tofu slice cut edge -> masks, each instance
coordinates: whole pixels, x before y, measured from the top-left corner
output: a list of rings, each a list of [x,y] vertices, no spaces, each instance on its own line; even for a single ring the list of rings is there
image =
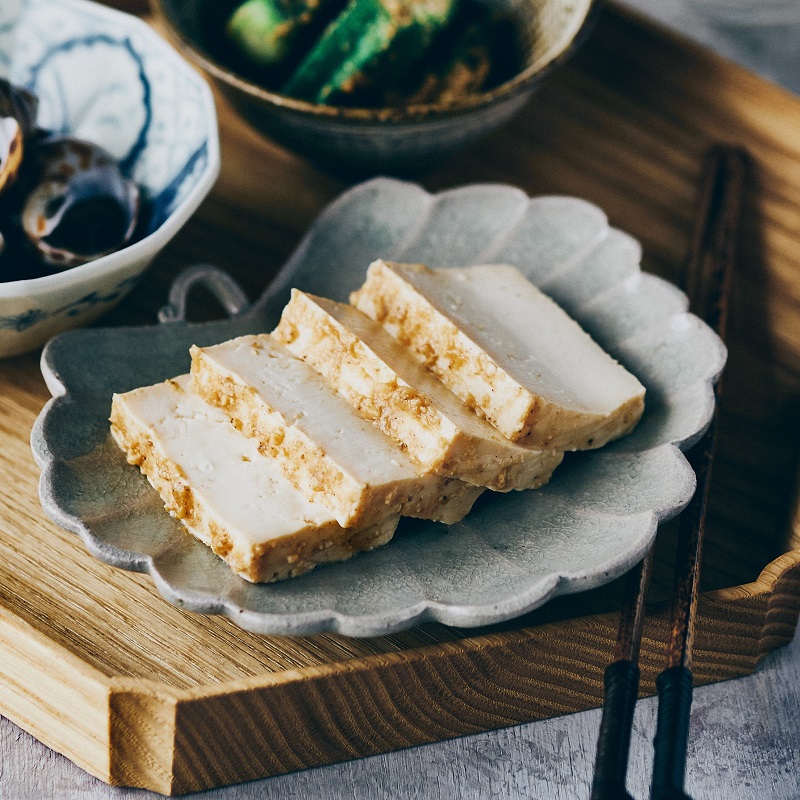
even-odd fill
[[[137,464],[164,501],[166,509],[192,533],[228,563],[232,570],[250,582],[268,582],[301,574],[321,563],[343,560],[361,551],[374,549],[391,539],[400,517],[394,515],[362,529],[346,529],[340,526],[327,508],[307,501],[283,476],[278,468],[258,451],[254,443],[241,436],[222,412],[205,404],[190,388],[190,379],[187,375],[156,385],[113,396],[110,431],[131,464]]]
[[[394,514],[432,519],[450,524],[465,517],[481,490],[456,479],[420,473],[404,451],[371,423],[361,418],[343,398],[339,397],[309,365],[297,358],[268,334],[241,337],[209,348],[192,348],[192,373],[194,389],[210,404],[222,409],[244,435],[253,439],[261,452],[273,458],[289,481],[308,498],[329,508],[343,527],[362,526]]]
[[[426,369],[376,322],[351,306],[295,290],[273,334],[291,352],[308,363],[365,418],[404,446],[418,467],[499,491],[543,486],[563,457],[560,451],[542,451],[514,444],[472,411],[434,375]]]
[[[434,270],[419,264],[397,264],[379,260],[370,265],[365,284],[350,297],[354,306],[379,323],[477,413],[483,414],[501,433],[516,442],[548,449],[593,449],[631,431],[643,413],[645,389],[640,382],[606,352],[552,300],[536,288],[515,268],[504,264]]]

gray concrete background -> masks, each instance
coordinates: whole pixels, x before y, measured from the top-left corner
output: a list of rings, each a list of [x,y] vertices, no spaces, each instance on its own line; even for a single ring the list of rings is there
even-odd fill
[[[195,795],[206,800],[294,800],[518,800],[571,800],[588,796],[599,715],[597,710],[540,722]],[[770,656],[753,676],[697,689],[693,710],[687,787],[695,800],[800,800],[800,639]],[[800,26],[733,28],[711,23],[684,0],[628,0],[629,4],[800,94]],[[0,800],[96,800],[159,797],[145,791],[112,788],[93,778],[9,722],[0,717]],[[652,699],[639,703],[634,729],[629,787],[637,798],[647,794],[656,705]]]

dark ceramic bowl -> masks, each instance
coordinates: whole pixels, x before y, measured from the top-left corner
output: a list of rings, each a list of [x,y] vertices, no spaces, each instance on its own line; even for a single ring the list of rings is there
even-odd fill
[[[260,132],[326,167],[363,174],[419,172],[502,125],[523,107],[543,78],[575,50],[589,29],[599,0],[492,0],[510,9],[519,22],[526,58],[522,71],[490,91],[468,95],[453,102],[394,108],[365,109],[328,106],[299,100],[268,90],[250,78],[220,35],[226,18],[235,4],[224,0],[152,0],[153,6],[172,39],[189,58],[206,71],[242,115]]]

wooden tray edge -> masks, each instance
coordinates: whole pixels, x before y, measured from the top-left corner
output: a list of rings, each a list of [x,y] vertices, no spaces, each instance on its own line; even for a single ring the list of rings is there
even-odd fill
[[[112,688],[110,754],[112,781],[172,794],[194,791],[340,761],[596,707],[602,702],[602,675],[613,648],[618,614],[609,613],[516,631],[486,634],[460,642],[433,644],[413,650],[358,659],[335,666],[314,667],[235,681],[209,688],[154,694],[146,686]],[[800,561],[794,552],[776,560],[771,593],[758,580],[734,598],[712,592],[700,597],[695,670],[698,685],[751,673],[768,651],[792,638],[800,607]],[[642,697],[655,693],[655,678],[662,666],[671,615],[663,606],[648,613],[642,649]],[[236,731],[237,746],[220,753],[214,743],[219,730]],[[566,636],[579,657],[565,656],[563,643]],[[736,638],[737,654],[726,652],[724,642]]]

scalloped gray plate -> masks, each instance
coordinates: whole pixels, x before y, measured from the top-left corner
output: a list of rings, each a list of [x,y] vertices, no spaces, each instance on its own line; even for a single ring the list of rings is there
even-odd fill
[[[640,247],[634,239],[610,227],[600,209],[579,199],[562,197],[529,198],[516,188],[477,184],[431,196],[415,184],[377,178],[347,191],[322,213],[274,283],[255,306],[243,309],[242,296],[213,271],[200,271],[178,280],[162,318],[180,320],[152,327],[74,331],[52,339],[42,355],[42,371],[54,397],[44,408],[32,432],[32,448],[42,470],[40,493],[44,509],[58,524],[79,534],[93,555],[116,566],[150,573],[162,594],[173,603],[200,613],[224,614],[249,631],[284,635],[332,631],[354,636],[381,635],[429,620],[465,627],[498,623],[529,611],[555,595],[586,590],[614,579],[641,559],[654,538],[658,524],[680,512],[694,491],[695,478],[680,450],[695,442],[710,421],[713,409],[712,386],[725,364],[725,346],[705,324],[687,312],[686,297],[668,282],[640,272]],[[186,372],[189,365],[188,348],[274,327],[292,286],[343,301],[362,282],[367,265],[376,257],[426,263],[435,267],[497,262],[514,263],[572,314],[605,348],[637,375],[647,388],[645,417],[632,435],[604,449],[569,456],[549,485],[538,491],[483,496],[465,521],[449,528],[433,523],[405,520],[391,545],[282,583],[254,586],[239,578],[165,512],[158,497],[137,470],[130,466],[107,434],[111,395]],[[221,290],[234,317],[217,323],[191,324],[180,321],[189,283],[204,279]]]

